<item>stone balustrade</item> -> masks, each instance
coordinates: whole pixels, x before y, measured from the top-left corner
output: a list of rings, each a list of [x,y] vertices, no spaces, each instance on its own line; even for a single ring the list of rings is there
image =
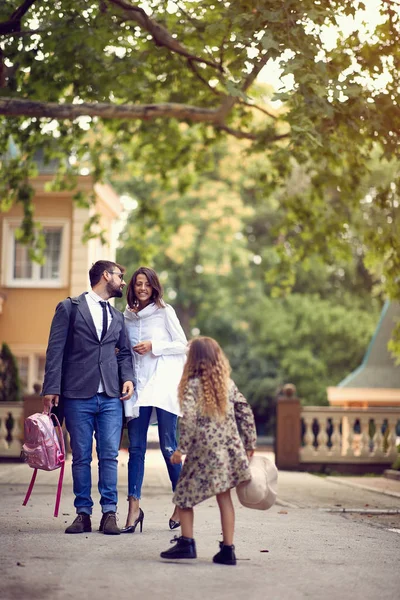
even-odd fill
[[[299,451],[299,459],[301,463],[385,463],[389,465],[394,462],[397,455],[396,443],[397,439],[396,431],[400,417],[400,407],[367,408],[311,407],[302,407],[300,414],[301,420],[301,445]]]
[[[331,406],[302,406],[298,397],[293,393],[289,395],[283,395],[277,399],[277,411],[275,455],[277,468],[316,471],[334,470],[339,472],[358,473],[372,472],[380,473],[394,462],[398,454],[397,446],[400,442],[400,407],[364,407],[351,408]]]

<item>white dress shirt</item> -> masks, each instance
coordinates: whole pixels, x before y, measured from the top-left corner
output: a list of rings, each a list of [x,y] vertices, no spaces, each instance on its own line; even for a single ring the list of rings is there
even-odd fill
[[[100,301],[105,301],[100,297],[92,290],[85,295],[85,296],[96,330],[99,339],[100,341],[102,333],[103,325],[103,310]],[[110,307],[107,301],[107,306],[108,308],[107,313],[108,317],[107,330],[110,325],[112,318]],[[100,393],[104,392],[104,385],[102,380],[100,380],[99,388],[98,388],[97,392]]]

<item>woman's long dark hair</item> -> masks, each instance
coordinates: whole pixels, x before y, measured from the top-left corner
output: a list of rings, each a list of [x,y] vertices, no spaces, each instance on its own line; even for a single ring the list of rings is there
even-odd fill
[[[135,286],[137,276],[141,274],[145,275],[149,283],[153,289],[151,299],[159,308],[165,308],[165,304],[162,298],[163,296],[163,289],[158,277],[155,271],[148,267],[140,267],[134,272],[128,285],[127,292],[127,303],[130,308],[134,308],[135,304],[138,300],[135,294],[134,286]]]

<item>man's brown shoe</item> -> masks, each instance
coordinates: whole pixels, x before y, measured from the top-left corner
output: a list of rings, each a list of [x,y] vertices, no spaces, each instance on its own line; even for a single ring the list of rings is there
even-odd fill
[[[71,525],[66,528],[65,533],[70,534],[74,534],[87,532],[91,532],[91,519],[89,514],[83,513],[79,513]]]
[[[103,514],[99,527],[99,531],[109,535],[119,535],[121,532],[117,525],[116,516],[116,512],[108,512]]]

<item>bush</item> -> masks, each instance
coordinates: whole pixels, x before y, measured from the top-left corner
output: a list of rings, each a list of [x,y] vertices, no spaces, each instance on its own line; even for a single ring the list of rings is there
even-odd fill
[[[9,347],[6,343],[3,343],[0,351],[0,401],[3,402],[18,401],[21,397],[21,383],[19,377],[17,362]]]

